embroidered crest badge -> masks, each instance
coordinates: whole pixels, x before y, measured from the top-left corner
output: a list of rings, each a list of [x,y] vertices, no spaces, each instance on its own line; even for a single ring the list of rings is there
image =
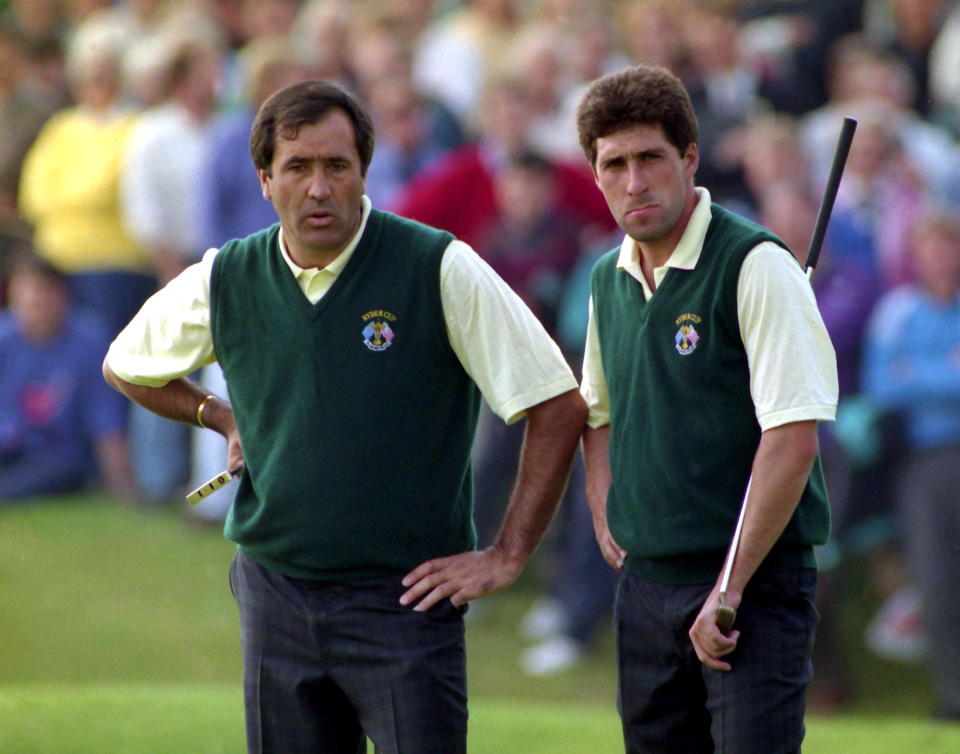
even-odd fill
[[[676,350],[680,355],[685,356],[691,354],[696,348],[701,337],[694,326],[702,321],[700,316],[690,313],[686,313],[678,317],[675,322],[679,327],[674,337]]]
[[[390,324],[398,320],[396,316],[386,310],[373,310],[361,316],[365,324],[361,332],[364,344],[370,351],[385,351],[393,342],[396,335]]]

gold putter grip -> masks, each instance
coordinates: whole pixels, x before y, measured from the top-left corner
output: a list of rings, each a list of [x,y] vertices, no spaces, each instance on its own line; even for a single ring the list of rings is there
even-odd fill
[[[717,611],[716,624],[722,633],[727,634],[732,630],[736,615],[735,608],[728,606],[720,606]]]

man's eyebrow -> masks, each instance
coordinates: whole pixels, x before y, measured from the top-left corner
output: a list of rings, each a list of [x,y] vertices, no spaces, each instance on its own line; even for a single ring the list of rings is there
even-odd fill
[[[600,165],[606,165],[632,158],[656,157],[665,154],[665,148],[657,146],[634,151],[626,150],[612,154],[606,157],[601,157],[599,161]]]
[[[600,158],[599,163],[602,166],[610,165],[616,162],[620,162],[625,159],[625,155],[622,153],[618,153],[603,157]]]
[[[282,163],[284,165],[315,162],[328,164],[331,163],[350,162],[350,158],[346,155],[338,154],[334,154],[318,156],[313,156],[301,154],[293,154],[284,159]]]

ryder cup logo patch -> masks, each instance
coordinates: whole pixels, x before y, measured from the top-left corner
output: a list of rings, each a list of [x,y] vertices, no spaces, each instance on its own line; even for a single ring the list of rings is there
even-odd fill
[[[678,317],[675,321],[679,328],[674,336],[676,350],[680,355],[685,356],[691,354],[696,348],[701,337],[694,326],[700,324],[702,318],[697,315],[690,313],[685,313]]]
[[[364,344],[370,351],[384,351],[391,345],[395,337],[395,333],[390,324],[398,320],[396,316],[386,310],[372,310],[362,315],[362,320],[366,323],[361,332]]]

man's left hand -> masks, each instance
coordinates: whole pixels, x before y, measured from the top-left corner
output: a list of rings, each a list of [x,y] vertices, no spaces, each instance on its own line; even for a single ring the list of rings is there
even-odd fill
[[[700,661],[706,666],[716,670],[727,671],[731,670],[731,664],[719,659],[729,654],[736,648],[740,632],[734,628],[727,636],[721,632],[717,624],[717,613],[719,606],[719,588],[717,585],[711,592],[688,633]],[[726,603],[736,609],[740,605],[741,596],[738,592],[728,591],[726,595]]]
[[[443,599],[448,598],[456,606],[462,605],[472,600],[502,590],[514,582],[522,570],[522,565],[510,559],[499,549],[492,547],[479,551],[466,552],[425,562],[406,575],[401,583],[409,589],[399,598],[402,605],[415,605],[412,609],[422,612],[428,610]]]

